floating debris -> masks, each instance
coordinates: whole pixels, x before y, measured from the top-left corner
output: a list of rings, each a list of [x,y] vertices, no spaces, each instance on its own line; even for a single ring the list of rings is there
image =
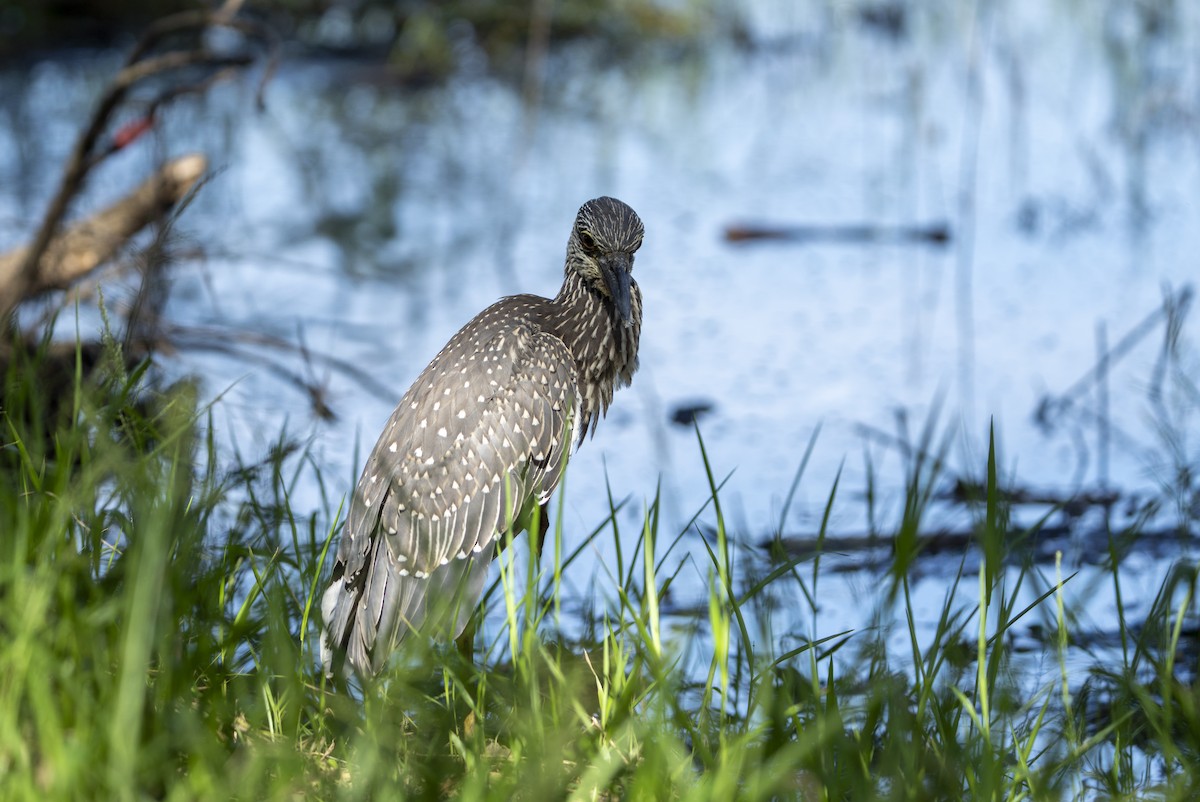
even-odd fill
[[[680,426],[692,426],[702,417],[707,415],[715,409],[715,403],[705,400],[680,403],[673,408],[669,416],[671,423]]]

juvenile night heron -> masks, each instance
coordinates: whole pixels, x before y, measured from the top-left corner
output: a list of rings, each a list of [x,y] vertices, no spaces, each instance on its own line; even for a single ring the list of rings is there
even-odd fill
[[[526,530],[536,507],[542,505],[540,540],[545,531],[545,504],[560,481],[571,447],[577,447],[610,405],[615,389],[629,384],[636,369],[642,310],[640,290],[631,277],[634,255],[642,243],[643,225],[635,211],[619,200],[603,196],[582,205],[568,237],[563,285],[554,300],[528,294],[505,297],[483,311],[451,338],[401,399],[372,451],[355,490],[322,607],[325,629],[322,652],[327,672],[348,666],[363,675],[378,672],[401,640],[412,630],[459,639],[474,613],[492,559],[504,536]]]

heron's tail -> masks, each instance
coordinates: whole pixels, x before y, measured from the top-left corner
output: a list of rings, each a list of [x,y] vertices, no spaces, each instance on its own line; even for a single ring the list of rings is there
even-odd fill
[[[322,598],[321,611],[324,623],[320,651],[325,674],[330,677],[357,672],[362,677],[378,673],[404,637],[416,628],[435,638],[456,639],[467,626],[486,581],[490,559],[458,560],[437,568],[427,577],[404,576],[389,566],[385,549],[376,549],[371,558],[372,564],[359,584],[345,581],[343,563],[335,563],[333,578]]]

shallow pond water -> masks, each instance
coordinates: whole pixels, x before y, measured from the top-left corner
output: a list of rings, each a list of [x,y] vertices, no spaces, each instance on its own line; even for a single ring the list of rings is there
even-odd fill
[[[985,11],[934,2],[912,10],[901,33],[873,25],[849,5],[763,2],[746,5],[749,40],[622,49],[582,41],[555,49],[523,85],[495,78],[475,58],[443,87],[409,92],[372,65],[293,60],[269,84],[266,111],[253,112],[251,85],[225,87],[199,103],[172,110],[158,139],[114,160],[89,189],[91,200],[114,198],[164,154],[203,149],[219,169],[184,217],[167,317],[198,341],[235,341],[239,331],[278,336],[351,362],[381,386],[376,389],[321,362],[271,353],[292,371],[326,378],[336,422],[315,421],[306,396],[257,363],[193,347],[161,362],[170,375],[203,375],[221,435],[247,456],[268,447],[283,424],[307,441],[333,492],[347,492],[392,405],[432,355],[462,323],[501,294],[556,291],[568,228],[581,201],[600,194],[619,196],[640,212],[648,232],[634,272],[646,298],[641,371],[572,462],[563,511],[569,541],[601,523],[611,496],[631,499],[620,519],[629,538],[660,483],[666,532],[684,525],[710,495],[695,432],[671,419],[681,407],[709,405],[698,421],[713,468],[733,530],[744,542],[816,532],[840,471],[829,530],[857,534],[870,526],[864,497],[870,465],[878,528],[893,524],[903,501],[904,457],[892,438],[914,442],[934,414],[954,472],[982,476],[990,424],[995,423],[1002,473],[1027,486],[1064,494],[1101,485],[1146,495],[1162,492],[1177,464],[1195,464],[1196,403],[1161,373],[1165,323],[1156,319],[1111,364],[1104,382],[1085,381],[1105,342],[1110,348],[1194,280],[1200,243],[1199,12],[1181,3],[1167,26],[1151,27],[1134,10],[1027,1]],[[43,208],[80,121],[118,60],[113,54],[53,55],[0,73],[0,245],[17,243]],[[907,227],[946,223],[950,243],[726,241],[729,225]],[[844,571],[825,578],[818,624],[798,596],[782,603],[804,611],[778,629],[818,636],[866,624],[870,612],[858,601],[878,583],[871,571]],[[707,560],[693,535],[681,547],[697,550],[678,591],[681,610],[703,599]],[[1195,315],[1184,318],[1171,363],[1183,378],[1197,374]],[[940,609],[947,566],[917,579],[917,609]],[[820,433],[788,516],[780,521],[788,488],[817,426]],[[1151,593],[1166,561],[1130,562]],[[929,523],[962,527],[963,511],[936,508]],[[297,506],[317,505],[316,482],[305,482]],[[1068,566],[1086,565],[1092,555],[1066,544]],[[1094,614],[1103,622],[1112,601],[1095,589]],[[611,539],[600,538],[594,560],[611,562]]]

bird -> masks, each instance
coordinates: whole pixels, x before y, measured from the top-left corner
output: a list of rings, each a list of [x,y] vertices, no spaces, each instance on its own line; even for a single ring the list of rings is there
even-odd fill
[[[632,207],[612,197],[598,197],[581,205],[568,236],[562,287],[553,299],[530,294],[506,296],[485,309],[458,331],[420,374],[389,417],[354,489],[327,588],[322,597],[322,661],[327,675],[378,675],[402,641],[413,632],[458,640],[465,636],[485,584],[489,564],[508,539],[528,529],[537,511],[541,523],[534,546],[540,550],[547,519],[545,506],[561,479],[568,459],[606,414],[617,389],[629,385],[637,369],[643,298],[632,273],[635,254],[643,242],[644,225]]]

